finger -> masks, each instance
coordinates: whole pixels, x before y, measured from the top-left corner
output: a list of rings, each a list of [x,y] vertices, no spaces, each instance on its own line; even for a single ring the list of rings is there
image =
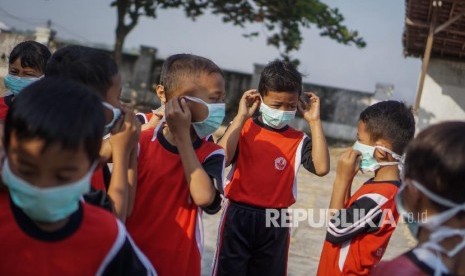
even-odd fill
[[[186,114],[190,113],[190,110],[188,105],[185,99],[183,97],[180,101],[180,107],[182,110],[184,114]]]
[[[111,129],[110,132],[111,134],[115,134],[122,131],[124,124],[124,118],[121,117],[118,121],[117,120]]]
[[[177,98],[172,99],[171,107],[172,111],[171,110],[172,114],[179,112],[179,113],[183,112],[181,110],[181,106],[179,104],[179,98],[175,97]]]
[[[251,112],[254,113],[256,112],[254,111],[256,111],[258,107],[260,102],[259,101],[255,101],[252,105],[250,109]]]
[[[350,158],[351,161],[355,162],[361,155],[361,153],[355,150],[351,149],[349,158]]]
[[[305,110],[308,106],[308,104],[303,97],[299,97],[298,102],[298,103],[302,104],[302,105],[304,108]]]
[[[134,126],[136,125],[138,121],[134,113],[130,112],[129,115],[130,113],[130,123],[133,127]]]
[[[297,105],[298,112],[299,111],[302,115],[305,111],[305,106],[300,100]]]
[[[252,89],[245,91],[244,94],[248,94],[246,95],[252,94],[257,92],[257,89]]]
[[[313,92],[304,92],[304,94],[311,98],[313,97],[318,98],[318,96]]]
[[[164,112],[154,112],[153,114],[156,116],[152,116],[152,120],[154,117],[158,117],[158,119],[159,119],[163,118],[164,114]]]

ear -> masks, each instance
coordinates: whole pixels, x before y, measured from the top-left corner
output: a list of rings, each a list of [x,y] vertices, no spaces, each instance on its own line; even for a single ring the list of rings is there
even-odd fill
[[[162,85],[156,85],[155,90],[156,93],[162,104],[166,104],[166,95],[164,90],[164,86]]]
[[[397,161],[396,160],[392,158],[391,154],[381,149],[377,148],[376,149],[374,155],[377,160],[393,161]],[[375,146],[382,146],[389,149],[392,149],[392,146],[390,142],[384,139],[377,139],[379,140],[375,141]]]

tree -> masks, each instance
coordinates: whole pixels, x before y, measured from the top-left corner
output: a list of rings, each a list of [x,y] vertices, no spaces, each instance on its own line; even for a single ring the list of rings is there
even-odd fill
[[[115,60],[120,64],[122,50],[126,36],[132,31],[137,24],[140,16],[144,16],[156,18],[158,10],[173,8],[183,9],[188,18],[194,19],[209,11],[221,17],[223,21],[243,28],[248,24],[260,23],[264,25],[269,33],[266,42],[279,50],[282,57],[289,60],[291,52],[299,49],[303,39],[301,33],[302,28],[309,28],[313,25],[321,30],[320,35],[329,37],[340,43],[348,45],[353,44],[360,48],[365,47],[366,43],[359,35],[357,31],[351,31],[343,24],[344,18],[337,8],[331,8],[318,0],[210,0],[114,0],[111,5],[117,8],[117,18],[116,37],[114,49]],[[258,32],[243,34],[247,37],[259,36]]]

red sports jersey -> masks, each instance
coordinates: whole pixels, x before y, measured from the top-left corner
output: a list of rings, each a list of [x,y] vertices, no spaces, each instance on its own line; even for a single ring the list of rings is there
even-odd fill
[[[4,122],[6,118],[9,108],[12,102],[13,96],[12,94],[11,94],[4,97],[0,97],[0,120]]]
[[[323,276],[324,275],[332,276],[337,275],[369,275],[371,268],[380,261],[384,253],[399,217],[395,204],[394,198],[398,190],[400,182],[378,182],[370,180],[363,185],[349,200],[346,209],[342,209],[339,213],[338,218],[345,221],[336,225],[334,221],[331,221],[328,226],[328,231],[321,255],[317,275]]]
[[[137,113],[136,116],[139,121],[141,124],[145,124],[148,123],[153,116],[154,115],[153,112],[149,112],[151,113]]]
[[[142,251],[150,260],[160,275],[200,275],[201,263],[201,254],[203,245],[202,212],[195,204],[191,198],[181,160],[176,147],[170,144],[163,135],[163,128],[159,127],[155,129],[150,129],[142,132],[140,136],[140,146],[138,168],[138,183],[133,212],[126,222],[128,230],[136,243]],[[222,185],[222,178],[224,167],[224,150],[216,144],[198,139],[193,144],[197,156],[204,169],[218,185]]]
[[[0,259],[0,275],[111,275],[128,273],[156,274],[148,261],[133,244],[121,222],[107,212],[87,204],[81,202],[79,210],[72,214],[64,228],[51,232],[46,232],[37,227],[21,210],[12,203],[7,192],[0,192],[0,248],[3,253]]]
[[[238,144],[238,151],[230,172],[227,177],[225,192],[227,198],[233,201],[248,204],[254,206],[266,208],[283,208],[291,206],[296,200],[297,193],[296,180],[297,173],[301,163],[301,154],[305,136],[302,132],[289,127],[282,130],[271,130],[259,125],[255,118],[247,120],[242,129]]]
[[[96,190],[99,190],[106,191],[105,183],[104,178],[103,167],[99,166],[94,172],[91,179],[91,183],[92,187]]]

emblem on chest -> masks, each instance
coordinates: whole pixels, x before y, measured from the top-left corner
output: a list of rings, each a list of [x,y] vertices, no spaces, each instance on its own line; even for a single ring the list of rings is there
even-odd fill
[[[275,169],[280,170],[284,170],[287,164],[287,163],[286,159],[282,157],[277,157],[279,158],[276,158],[274,162],[275,168]]]

